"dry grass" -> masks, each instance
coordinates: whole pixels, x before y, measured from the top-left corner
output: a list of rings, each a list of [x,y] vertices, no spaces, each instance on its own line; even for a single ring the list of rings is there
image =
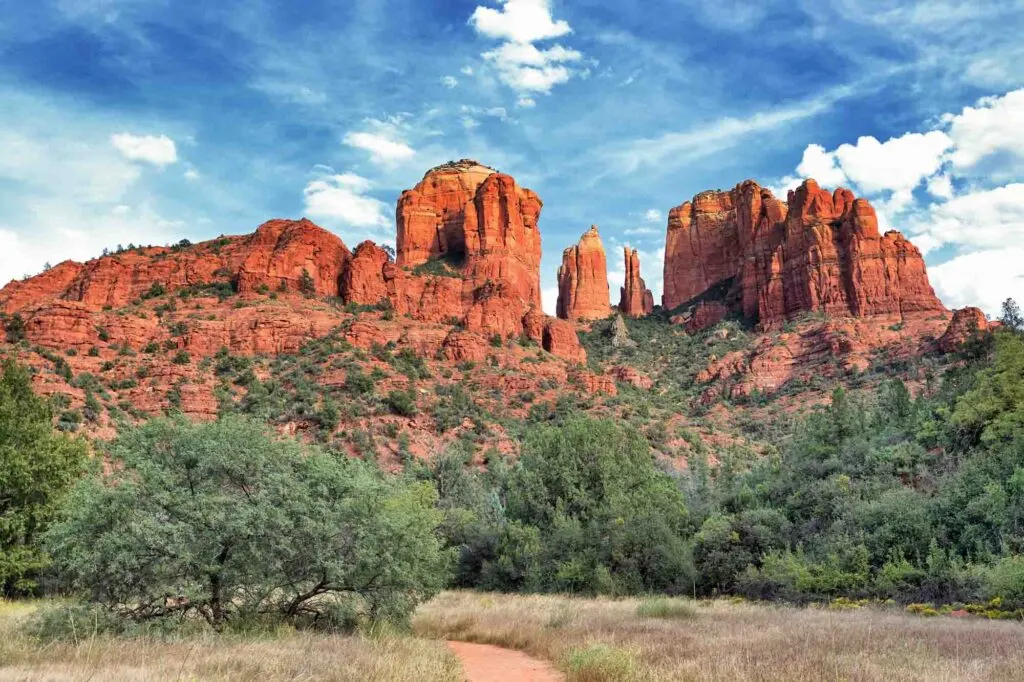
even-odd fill
[[[1017,623],[967,619],[921,618],[902,613],[866,609],[838,612],[825,609],[799,609],[719,601],[693,603],[694,617],[647,617],[639,613],[687,614],[686,606],[652,605],[641,600],[576,599],[552,596],[511,596],[452,591],[421,607],[414,620],[414,627],[423,636],[452,638],[517,648],[556,662],[568,675],[570,682],[634,682],[640,680],[776,680],[790,682],[829,680],[868,681],[997,681],[1021,680],[1024,669],[1024,627]]]
[[[21,632],[20,624],[38,605],[0,602],[0,680],[267,680],[320,680],[365,682],[390,681],[420,682],[437,680],[455,682],[462,679],[458,661],[438,642],[397,635],[368,638],[318,635],[286,631],[272,637],[252,638],[207,636],[180,640],[88,638],[80,643],[41,645]]]

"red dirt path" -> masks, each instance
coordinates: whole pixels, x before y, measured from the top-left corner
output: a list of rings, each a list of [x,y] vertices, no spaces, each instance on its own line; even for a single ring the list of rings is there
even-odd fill
[[[462,663],[468,682],[564,682],[565,677],[546,662],[531,657],[521,652],[496,646],[456,641],[448,641],[447,646],[459,658]]]

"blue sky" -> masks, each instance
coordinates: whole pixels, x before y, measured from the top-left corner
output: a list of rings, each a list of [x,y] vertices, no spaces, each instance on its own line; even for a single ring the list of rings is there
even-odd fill
[[[544,198],[542,282],[550,309],[561,251],[594,223],[600,226],[609,254],[613,292],[622,278],[621,244],[640,248],[644,276],[659,298],[666,211],[704,189],[728,188],[749,177],[782,191],[807,174],[829,187],[842,184],[873,200],[886,226],[901,229],[926,251],[933,283],[948,306],[979,304],[994,315],[1005,296],[1024,298],[1024,7],[1019,0],[976,2],[657,0],[336,0],[218,3],[163,0],[10,0],[0,16],[0,280],[7,281],[67,258],[86,259],[120,243],[162,243],[250,232],[267,218],[308,216],[338,233],[351,248],[364,238],[394,239],[394,201],[429,168],[450,159],[471,157],[513,175]]]

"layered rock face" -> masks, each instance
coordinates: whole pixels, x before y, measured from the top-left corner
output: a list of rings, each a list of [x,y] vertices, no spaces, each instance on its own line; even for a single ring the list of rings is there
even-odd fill
[[[468,159],[433,168],[415,188],[404,192],[399,200],[396,217],[398,226],[396,263],[383,268],[381,275],[397,310],[422,319],[458,317],[469,331],[504,337],[526,335],[557,355],[570,359],[586,358],[572,327],[563,328],[541,315],[540,280],[541,239],[538,225],[542,204],[536,193],[518,186],[514,179]],[[437,260],[455,268],[456,278],[417,275],[417,267]],[[456,300],[462,307],[455,313]]]
[[[301,290],[303,277],[307,276],[313,290],[304,292],[320,295],[335,296],[339,294],[341,277],[347,267],[351,254],[339,237],[302,218],[298,221],[273,220],[263,224],[245,242],[246,257],[238,268],[237,287],[241,294],[263,287],[296,291]]]
[[[604,319],[611,314],[610,296],[605,251],[596,226],[592,226],[581,238],[578,244],[566,249],[563,253],[562,264],[558,271],[558,284],[557,317],[568,320],[587,320]]]
[[[672,309],[719,286],[727,304],[765,327],[772,327],[803,312],[822,312],[836,316],[866,317],[883,316],[901,317],[912,313],[945,310],[930,287],[921,253],[897,231],[880,234],[876,214],[868,202],[841,188],[830,194],[811,180],[806,181],[782,202],[750,180],[727,192],[706,192],[670,211],[665,255],[665,308]]]
[[[640,265],[638,251],[624,247],[625,271],[625,284],[620,290],[620,300],[618,308],[621,313],[633,317],[643,317],[653,312],[653,296],[651,291],[647,289],[645,283],[640,274]]]
[[[488,281],[506,280],[514,294],[528,304],[540,307],[539,267],[541,256],[541,241],[538,226],[542,202],[533,191],[519,187],[513,178],[470,160],[464,160],[432,169],[415,188],[403,192],[397,206],[397,262],[398,266],[413,267],[437,258],[460,264],[473,289]]]

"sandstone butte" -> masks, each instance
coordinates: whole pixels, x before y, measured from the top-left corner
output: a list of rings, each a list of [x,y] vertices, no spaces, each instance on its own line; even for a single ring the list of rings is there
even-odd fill
[[[622,314],[632,317],[643,317],[649,315],[653,310],[654,305],[652,292],[648,289],[640,274],[640,265],[638,251],[624,247],[625,283],[620,290],[621,294],[618,309]]]
[[[664,268],[663,306],[670,311],[699,297],[721,296],[729,307],[767,330],[806,312],[822,312],[831,316],[860,318],[881,316],[901,319],[909,315],[947,312],[930,287],[921,253],[897,231],[880,234],[875,211],[867,201],[842,188],[830,193],[809,178],[782,201],[750,179],[729,191],[708,191],[669,211]]]
[[[403,193],[397,205],[397,263],[378,245],[365,241],[351,253],[339,237],[307,220],[270,220],[248,236],[224,237],[197,245],[141,248],[98,258],[84,264],[65,262],[35,277],[13,282],[0,291],[0,312],[22,314],[31,341],[51,340],[58,349],[89,340],[97,323],[90,320],[96,313],[129,305],[156,290],[177,291],[183,288],[217,285],[234,288],[241,295],[287,291],[325,297],[338,297],[345,303],[378,305],[384,302],[396,312],[423,323],[458,325],[484,342],[491,337],[529,337],[551,353],[573,362],[583,362],[586,356],[571,324],[541,314],[539,272],[541,242],[538,224],[542,204],[536,193],[519,187],[513,178],[471,161],[464,160],[432,169],[416,187]],[[198,352],[214,352],[223,345],[238,351],[277,352],[297,349],[302,339],[326,333],[331,320],[306,320],[300,311],[276,312],[267,320],[249,308],[246,315],[231,314],[231,321],[196,325],[188,346]],[[124,316],[116,325],[129,342],[146,344],[152,321]],[[455,265],[440,273],[426,266],[432,260]],[[465,338],[457,343],[467,352]]]
[[[557,276],[558,286],[557,317],[567,320],[593,320],[606,318],[611,314],[610,295],[607,273],[606,254],[596,225],[592,227],[580,237],[579,243],[564,250],[561,264]]]

